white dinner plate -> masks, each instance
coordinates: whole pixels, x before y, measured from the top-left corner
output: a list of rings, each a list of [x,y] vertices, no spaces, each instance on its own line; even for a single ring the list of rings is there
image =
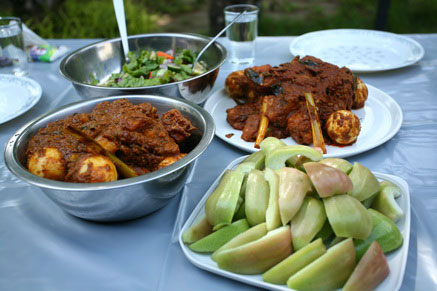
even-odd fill
[[[361,131],[356,142],[349,146],[340,147],[326,145],[327,153],[323,157],[347,157],[358,154],[376,147],[393,137],[399,131],[403,118],[402,110],[396,101],[387,94],[380,90],[370,85],[366,84],[368,91],[368,98],[363,109],[356,110],[352,110],[360,120],[361,124]],[[226,109],[234,107],[236,104],[234,100],[230,98],[224,88],[211,95],[205,104],[205,108],[212,116],[216,124],[216,135],[228,143],[248,152],[254,152],[258,150],[254,146],[254,142],[247,142],[240,138],[243,131],[234,129],[226,120],[227,115]],[[298,144],[290,137],[281,140],[289,145],[294,145]],[[230,137],[225,136],[229,134],[234,134]]]
[[[424,49],[419,43],[408,37],[392,33],[372,30],[356,29],[335,29],[333,30],[325,30],[308,33],[298,37],[291,42],[290,47],[290,51],[293,55],[302,57],[308,55],[314,56],[326,62],[332,63],[340,66],[345,66],[355,72],[374,72],[395,69],[411,65],[419,61],[424,55]]]
[[[402,283],[407,261],[408,253],[410,230],[410,197],[408,184],[400,177],[374,172],[375,176],[380,180],[384,180],[392,182],[400,188],[402,193],[400,197],[395,199],[404,212],[404,216],[396,223],[403,237],[403,245],[398,249],[386,255],[390,271],[389,276],[378,286],[376,290],[391,290],[395,291],[400,289]],[[291,290],[285,285],[278,285],[267,283],[262,280],[262,275],[242,275],[219,269],[217,265],[210,257],[210,255],[193,252],[183,243],[182,236],[183,232],[189,228],[192,224],[204,214],[204,205],[211,192],[216,188],[221,177],[227,169],[232,169],[242,161],[246,157],[242,157],[233,161],[216,180],[207,191],[193,211],[182,228],[179,237],[179,243],[184,253],[188,260],[198,267],[225,277],[270,290]]]
[[[34,80],[24,77],[19,77],[12,75],[0,74],[0,124],[4,123],[24,113],[34,106],[39,101],[42,94],[41,86]]]

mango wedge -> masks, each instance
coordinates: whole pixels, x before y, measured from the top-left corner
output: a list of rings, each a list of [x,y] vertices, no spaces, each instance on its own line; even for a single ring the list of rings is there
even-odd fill
[[[260,147],[262,152],[266,155],[270,153],[273,150],[280,147],[286,146],[286,144],[281,140],[277,138],[273,137],[267,137],[261,142]]]
[[[361,258],[372,243],[376,240],[385,254],[396,249],[400,247],[403,242],[403,238],[398,227],[393,223],[393,221],[384,215],[373,209],[369,209],[367,210],[370,215],[372,219],[373,227],[372,232],[366,240],[355,240],[355,246],[357,259]]]
[[[269,193],[270,189],[268,183],[264,177],[264,173],[258,170],[252,170],[249,174],[247,179],[247,183],[245,195],[245,211],[246,215],[249,225],[253,226],[266,221],[266,211],[268,206],[269,198]]]
[[[322,228],[327,218],[324,207],[323,203],[319,200],[311,197],[306,197],[300,209],[295,217],[291,221],[290,227],[293,245],[294,250],[298,250],[304,247],[310,243],[316,235]]]
[[[287,160],[291,158],[299,155],[304,156],[314,161],[318,161],[322,160],[323,156],[320,152],[310,147],[301,145],[295,145],[291,146],[285,146],[276,148],[266,154],[265,166],[274,170],[283,168]]]
[[[342,171],[333,167],[320,163],[312,162],[308,162],[303,165],[311,181],[320,197],[323,198],[338,194],[345,194],[353,190],[353,185],[351,179]]]
[[[287,280],[301,269],[318,258],[326,252],[326,249],[321,239],[318,239],[313,242],[305,247],[294,253],[273,267],[263,274],[263,280],[270,283],[277,284],[286,284]]]
[[[355,264],[355,253],[352,239],[348,239],[339,243],[327,250],[327,252],[289,278],[287,282],[288,287],[297,290],[331,290],[341,288],[354,270]]]
[[[212,227],[209,223],[205,216],[202,216],[199,220],[195,222],[192,226],[183,233],[182,238],[183,242],[189,244],[199,240],[200,239],[212,233]]]
[[[255,152],[250,155],[242,161],[242,163],[249,162],[254,163],[255,167],[255,169],[257,169],[259,170],[264,168],[265,158],[265,153],[261,150],[256,152]]]
[[[353,185],[353,190],[349,194],[354,197],[358,199],[359,201],[363,201],[376,194],[380,189],[380,185],[377,179],[370,170],[359,163],[355,162],[349,176],[352,181]]]
[[[348,237],[360,239],[367,239],[372,230],[372,219],[366,208],[358,200],[351,196],[346,194],[332,196],[324,199],[323,199],[326,212],[329,221],[337,237]]]
[[[346,160],[339,158],[327,158],[319,162],[322,163],[340,170],[344,172],[345,174],[349,174],[353,167],[351,163],[350,163]]]
[[[301,207],[304,199],[306,195],[311,189],[311,182],[306,174],[296,169],[292,168],[287,168],[285,167],[277,171],[279,179],[279,190],[278,199],[280,215],[282,225],[286,225],[294,217]]]
[[[275,171],[269,168],[265,168],[265,178],[268,182],[270,191],[269,192],[269,199],[268,206],[266,212],[266,224],[268,230],[272,230],[280,226],[281,222],[279,204],[278,198],[279,188],[279,178]]]
[[[290,230],[288,226],[284,226],[270,231],[264,236],[256,240],[237,247],[221,251],[216,254],[215,259],[219,268],[236,273],[243,274],[259,274],[264,272],[290,255],[292,251]]]
[[[205,204],[205,213],[209,223],[213,225],[213,229],[216,230],[231,223],[235,212],[236,212],[240,196],[240,189],[242,185],[245,174],[237,171],[226,171],[220,181],[218,186],[211,194],[208,198]]]
[[[239,234],[249,229],[249,226],[246,219],[241,219],[212,233],[188,246],[190,249],[196,252],[206,253],[213,252],[220,248],[226,243]]]
[[[373,202],[371,207],[385,215],[395,222],[399,220],[404,214],[403,210],[400,207],[394,198],[398,198],[401,194],[401,189],[392,183],[387,181],[380,182],[381,190],[377,195]]]
[[[224,250],[233,248],[238,247],[242,245],[256,240],[262,237],[267,234],[267,230],[266,225],[265,223],[261,223],[239,234],[233,238],[213,253],[211,257],[215,262],[216,258],[216,257],[219,252]]]
[[[389,274],[389,267],[387,263],[386,258],[381,248],[375,240],[361,259],[353,272],[344,286],[342,291],[368,290],[372,290],[378,286]]]

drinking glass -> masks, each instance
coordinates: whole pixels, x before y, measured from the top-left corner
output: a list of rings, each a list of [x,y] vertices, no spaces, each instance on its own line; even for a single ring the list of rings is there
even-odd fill
[[[230,43],[230,61],[235,64],[248,64],[253,62],[255,58],[255,41],[257,36],[258,24],[258,14],[259,10],[257,6],[246,4],[239,4],[225,7],[224,12],[226,25],[228,24],[243,11],[247,11],[244,15],[237,20],[226,32],[227,37]]]
[[[22,76],[27,74],[28,68],[27,56],[25,51],[23,39],[23,34],[22,23],[20,19],[16,17],[0,17],[0,73],[11,73],[17,76]]]

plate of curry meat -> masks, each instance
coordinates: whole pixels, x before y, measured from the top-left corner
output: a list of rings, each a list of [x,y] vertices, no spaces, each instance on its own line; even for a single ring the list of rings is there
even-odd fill
[[[280,138],[286,145],[294,145],[298,144],[313,145],[318,123],[325,148],[324,157],[349,157],[372,149],[391,139],[400,129],[403,118],[402,110],[396,101],[386,93],[368,84],[365,84],[346,67],[341,68],[311,56],[302,58],[296,57],[291,62],[275,66],[265,65],[234,72],[227,77],[225,87],[213,93],[206,102],[204,107],[214,118],[216,125],[216,135],[226,142],[248,152],[258,151],[254,144],[263,138],[270,136]],[[314,117],[307,99],[308,93],[312,96],[317,118]],[[318,148],[320,141],[316,139]]]

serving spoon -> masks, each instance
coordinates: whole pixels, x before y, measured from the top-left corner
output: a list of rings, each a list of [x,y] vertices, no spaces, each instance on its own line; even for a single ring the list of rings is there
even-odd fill
[[[125,16],[124,1],[122,0],[113,0],[114,10],[115,10],[116,18],[120,34],[122,45],[123,50],[125,57],[126,62],[129,62],[128,54],[129,50],[129,46],[127,36],[127,32]]]
[[[238,15],[226,26],[212,39],[204,46],[197,56],[193,63],[192,69],[193,68],[194,71],[194,69],[197,63],[202,55],[217,39],[219,37],[226,31],[241,17],[246,13],[247,13],[248,10],[245,10]],[[113,0],[115,1],[117,0]]]

